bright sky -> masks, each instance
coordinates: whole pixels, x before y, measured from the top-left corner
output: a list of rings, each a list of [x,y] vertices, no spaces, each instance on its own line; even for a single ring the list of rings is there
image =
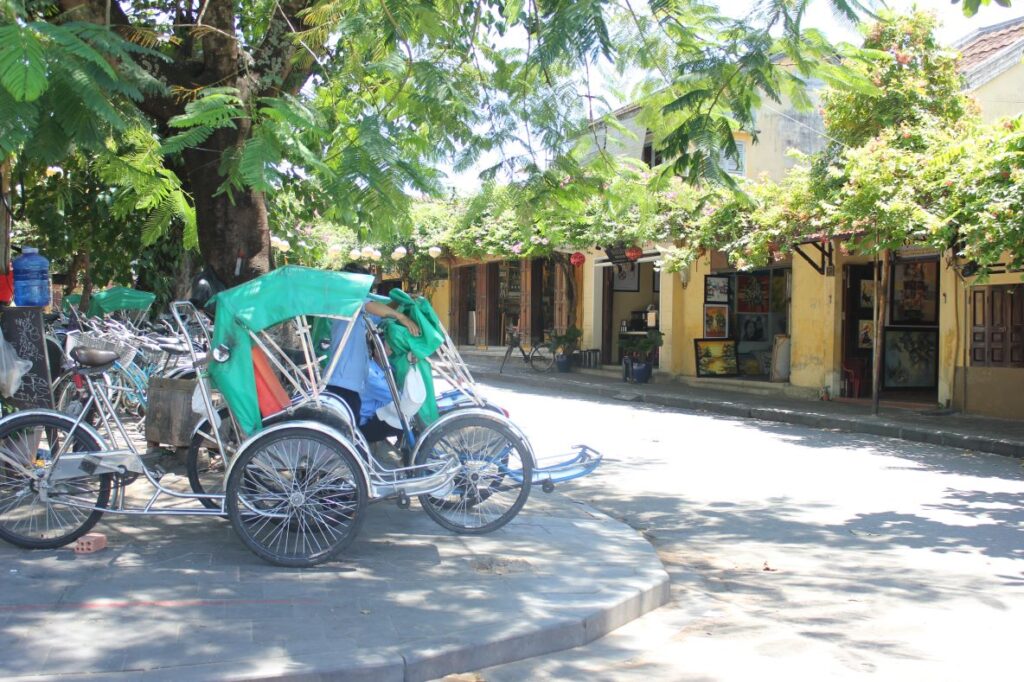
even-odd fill
[[[1003,8],[993,2],[981,8],[973,18],[964,17],[961,4],[953,4],[948,0],[886,0],[885,5],[895,12],[908,12],[915,7],[934,12],[937,16],[941,25],[937,33],[940,40],[948,44],[979,28],[1007,21],[1024,15],[1024,0],[1016,0],[1017,7]],[[856,28],[837,19],[833,14],[828,0],[815,0],[811,3],[804,25],[822,30],[833,42],[844,41],[859,45],[861,38]],[[497,162],[497,155],[491,155],[481,161],[476,168],[461,174],[450,173],[448,183],[459,193],[470,193],[479,187],[478,173],[480,168],[485,168]],[[720,6],[734,11],[737,17],[747,13],[756,0],[720,0]],[[612,94],[604,92],[613,109],[626,103],[616,100]]]

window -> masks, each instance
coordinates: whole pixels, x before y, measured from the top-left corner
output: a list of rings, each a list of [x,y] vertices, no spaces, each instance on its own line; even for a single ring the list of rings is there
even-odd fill
[[[649,167],[653,167],[659,165],[663,162],[663,157],[660,151],[654,150],[653,137],[649,132],[646,137],[642,152],[642,159]]]
[[[727,155],[724,150],[720,152],[719,161],[720,166],[728,173],[741,176],[746,174],[745,165],[745,143],[740,141],[735,142],[737,148],[738,158],[733,158]]]
[[[971,365],[991,367],[1024,367],[1024,286],[1013,285],[972,286],[971,293]]]

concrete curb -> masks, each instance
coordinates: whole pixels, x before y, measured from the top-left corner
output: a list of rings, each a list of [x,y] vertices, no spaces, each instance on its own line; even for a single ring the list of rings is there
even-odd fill
[[[539,387],[550,387],[570,393],[622,400],[623,394],[630,394],[630,400],[647,404],[705,412],[747,419],[756,419],[823,429],[832,429],[852,433],[858,433],[996,454],[1024,460],[1024,441],[959,433],[955,431],[907,425],[884,418],[822,414],[809,411],[805,412],[788,409],[756,406],[750,404],[689,396],[677,396],[654,393],[634,392],[627,388],[620,389],[601,385],[563,381],[556,384],[512,373],[502,374],[485,369],[473,368],[474,376],[484,381]]]

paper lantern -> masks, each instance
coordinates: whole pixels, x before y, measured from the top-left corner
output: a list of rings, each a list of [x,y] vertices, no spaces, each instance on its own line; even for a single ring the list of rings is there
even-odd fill
[[[361,251],[357,248],[352,248],[349,253],[349,257],[352,261],[357,260],[361,257]]]
[[[375,251],[374,247],[369,245],[364,245],[361,250],[361,256],[366,259],[371,259]]]
[[[627,248],[625,254],[626,258],[632,261],[636,261],[643,255],[643,251],[640,247],[632,246]]]
[[[575,267],[582,265],[586,260],[585,255],[581,252],[577,251],[572,254],[569,259],[570,263]]]
[[[428,250],[428,255],[432,258],[437,259],[442,253],[442,249],[438,246],[431,246]]]
[[[394,260],[400,260],[407,255],[407,249],[403,246],[398,246],[392,251],[391,258]]]
[[[377,261],[381,259],[382,255],[381,251],[377,249],[373,249],[371,256],[370,256],[372,260]]]

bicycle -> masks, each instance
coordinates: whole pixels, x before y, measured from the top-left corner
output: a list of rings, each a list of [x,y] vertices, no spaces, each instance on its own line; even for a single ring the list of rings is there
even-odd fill
[[[503,372],[504,366],[515,350],[519,350],[524,363],[528,364],[535,372],[546,372],[550,370],[554,362],[553,354],[549,345],[543,342],[534,341],[531,351],[528,354],[521,344],[521,336],[517,329],[509,328],[509,343],[499,369],[499,374]]]

